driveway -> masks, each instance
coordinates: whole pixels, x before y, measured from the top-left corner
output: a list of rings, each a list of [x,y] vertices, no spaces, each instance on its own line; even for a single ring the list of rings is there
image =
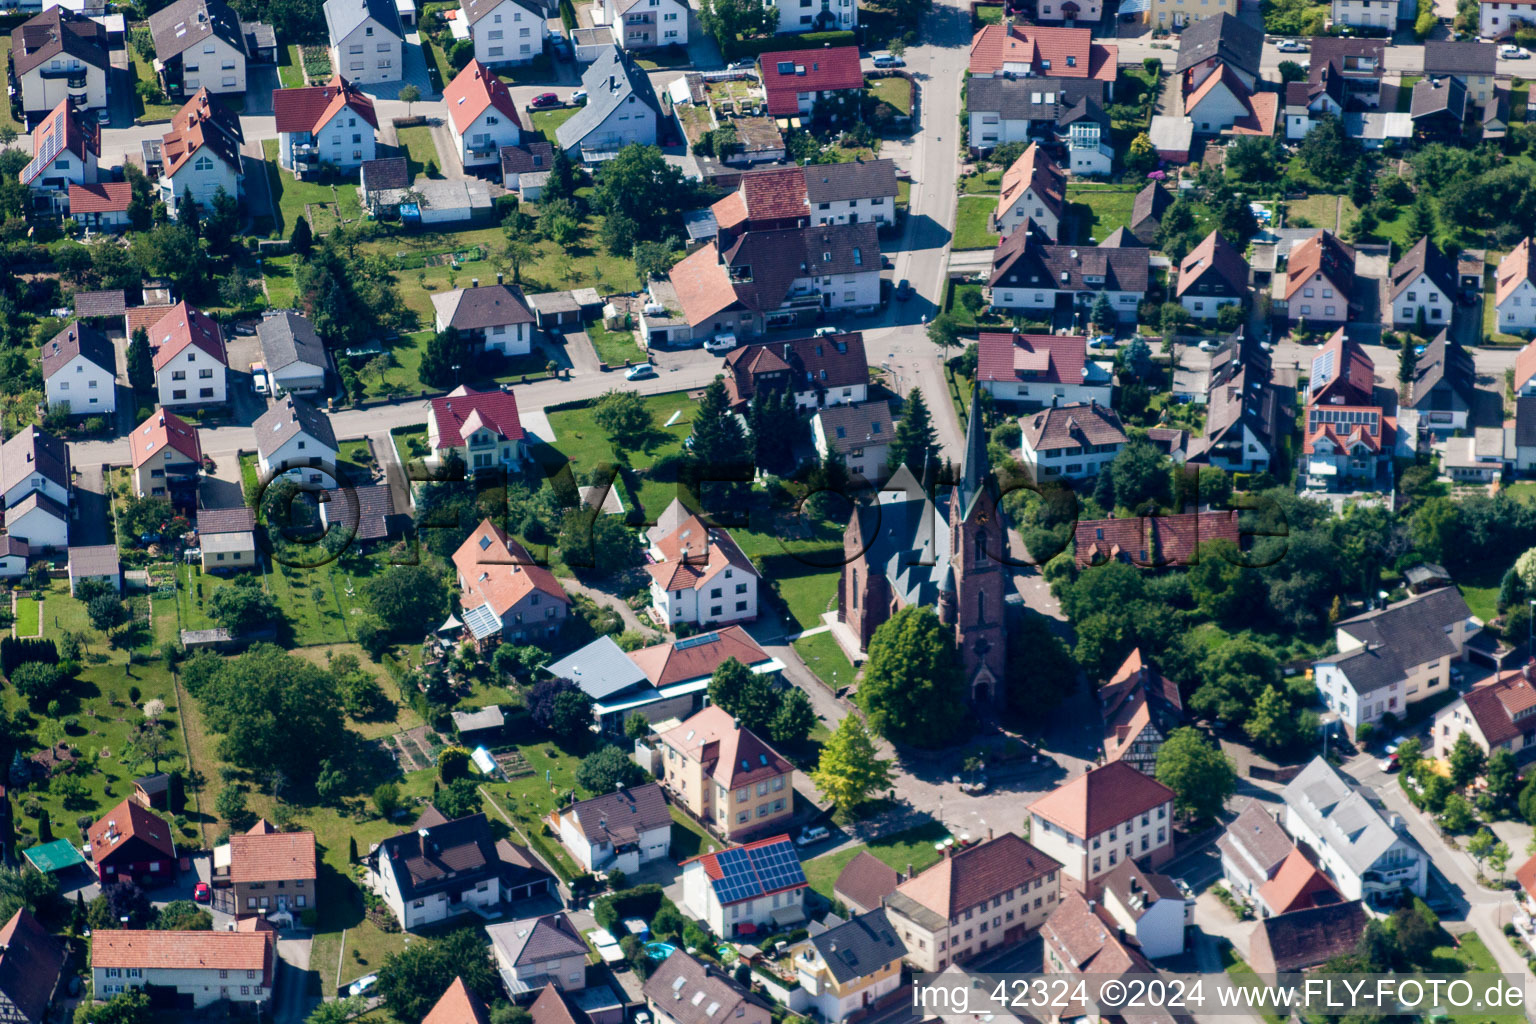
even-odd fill
[[[276,1024],[300,1024],[319,1001],[309,995],[309,970],[312,942],[308,933],[293,932],[280,935],[277,941],[279,967],[272,1009],[273,1018]]]
[[[101,463],[75,463],[79,474],[71,510],[71,521],[69,532],[71,546],[108,544],[114,542],[111,511]]]
[[[243,116],[268,116],[273,115],[272,92],[281,86],[276,66],[263,64],[247,66],[247,84]]]

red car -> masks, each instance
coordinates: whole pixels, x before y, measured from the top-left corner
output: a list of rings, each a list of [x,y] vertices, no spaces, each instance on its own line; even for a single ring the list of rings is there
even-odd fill
[[[193,898],[196,903],[206,903],[210,902],[211,893],[208,883],[202,882],[197,882],[194,888]]]
[[[531,102],[529,107],[537,109],[559,106],[561,102],[556,94],[551,92],[538,95]]]

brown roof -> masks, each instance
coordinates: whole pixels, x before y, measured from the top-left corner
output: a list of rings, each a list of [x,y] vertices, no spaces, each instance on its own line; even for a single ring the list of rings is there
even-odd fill
[[[1011,63],[1030,63],[1032,74],[1069,78],[1094,78],[1113,83],[1118,69],[1118,46],[1093,43],[1091,29],[1081,28],[1028,26],[1006,22],[985,25],[973,37],[970,50],[969,69],[974,74],[995,74]]]
[[[706,774],[728,789],[735,789],[792,772],[793,766],[749,729],[737,726],[729,713],[716,705],[706,707],[660,737],[663,742],[690,760],[700,762]]]
[[[1086,337],[1074,335],[1069,336],[1001,333],[981,333],[978,339],[977,381],[1016,381],[1022,379],[1051,383],[1081,384],[1086,357]]]
[[[1175,794],[1168,787],[1123,762],[1117,761],[1090,771],[1062,785],[1029,805],[1028,810],[1077,837],[1091,838],[1173,800]]]
[[[1125,444],[1128,440],[1118,416],[1111,407],[1097,405],[1097,401],[1054,407],[1021,418],[1023,442],[1034,451],[1053,450],[1083,445]]]
[[[572,1009],[557,986],[552,983],[546,985],[528,1009],[534,1024],[586,1024],[587,1018],[583,1011]],[[439,1024],[439,1022],[424,1021],[423,1024]]]
[[[126,333],[131,341],[132,336],[138,329],[142,328],[148,331],[174,307],[168,303],[126,307],[124,312]]]
[[[350,107],[371,127],[377,129],[378,123],[372,99],[337,72],[327,84],[295,88],[281,88],[273,91],[272,96],[277,133],[314,133],[320,131],[340,112]]]
[[[0,991],[28,1021],[40,1022],[45,1019],[45,1014],[66,960],[66,949],[25,909],[18,909],[0,930]]]
[[[462,603],[466,610],[487,604],[499,618],[534,591],[540,591],[562,603],[569,604],[569,599],[551,571],[537,564],[523,546],[486,518],[454,553],[453,561],[463,585]]]
[[[1463,699],[1468,713],[1476,723],[1491,750],[1519,735],[1531,727],[1533,720],[1528,717],[1532,709],[1536,707],[1536,689],[1522,668],[1501,673],[1492,681],[1480,684],[1467,692]]]
[[[200,348],[220,363],[228,365],[222,332],[215,320],[183,301],[174,306],[148,329],[150,344],[153,350],[153,366],[157,373],[189,346]]]
[[[549,170],[553,163],[553,146],[547,141],[525,141],[516,146],[502,146],[499,153],[503,175],[528,173]]]
[[[699,516],[692,516],[671,533],[653,541],[663,560],[647,564],[645,568],[654,581],[665,590],[701,589],[728,567],[755,578],[759,573],[726,530],[709,527]]]
[[[23,23],[12,31],[12,64],[17,77],[22,76],[47,61],[62,54],[81,60],[85,64],[105,70],[110,66],[105,28],[91,19],[60,7],[51,7]]]
[[[654,645],[628,653],[630,657],[655,687],[663,687],[711,675],[720,664],[732,657],[749,668],[772,659],[740,626],[733,625],[710,633],[697,635],[682,644],[671,642]]]
[[[805,175],[804,170],[797,166],[752,171],[743,174],[739,191],[744,201],[748,221],[758,221],[804,218],[809,215]]]
[[[461,289],[443,295],[444,306],[452,305],[447,321],[449,326],[459,330],[482,330],[486,328],[536,322],[520,289],[512,285],[498,283]],[[453,301],[453,295],[457,295],[457,301]]]
[[[131,968],[258,971],[263,984],[271,984],[272,942],[268,935],[256,932],[149,930],[108,930],[94,930],[91,939],[91,968]]]
[[[644,832],[670,827],[671,815],[661,786],[655,782],[631,788],[626,788],[576,803],[557,813],[572,818],[584,836],[593,843],[609,842],[617,845],[637,842]]]
[[[257,832],[253,830],[243,835],[232,836],[230,840],[231,877],[238,884],[261,882],[317,879],[316,842],[313,832]]]
[[[1042,940],[1057,952],[1057,956],[1077,973],[1120,975],[1131,971],[1152,973],[1152,968],[1136,947],[1121,940],[1117,935],[1118,929],[1104,920],[1079,892],[1067,890],[1062,893],[1060,902],[1041,928]]]
[[[242,167],[239,149],[244,140],[239,118],[202,88],[173,117],[170,131],[161,138],[165,176],[174,176],[195,153],[206,148],[239,174]]]
[[[454,981],[425,1017],[421,1024],[488,1024],[489,1019],[485,1005],[466,985],[461,977],[455,977]]]
[[[734,407],[749,403],[759,388],[771,381],[782,381],[789,391],[831,389],[868,384],[869,370],[862,333],[852,332],[845,334],[752,344],[734,350],[725,357],[726,387]]]
[[[1304,285],[1310,282],[1319,274],[1339,293],[1339,297],[1346,305],[1350,298],[1354,280],[1355,250],[1328,231],[1320,230],[1316,234],[1295,245],[1291,250],[1285,271],[1284,299],[1290,300],[1296,296]]]
[[[136,468],[168,446],[173,448],[194,462],[201,462],[202,458],[198,433],[195,427],[162,407],[130,434],[132,464]]]
[[[132,200],[132,186],[126,182],[103,182],[82,185],[73,183],[69,186],[70,214],[110,212],[127,212]],[[99,293],[77,293],[75,308],[78,316],[121,315],[125,310],[121,305],[110,313],[85,312],[80,299],[86,294],[104,294]],[[117,294],[121,297],[122,291],[117,289]]]
[[[1121,560],[1140,566],[1189,565],[1198,545],[1220,539],[1240,543],[1238,512],[1234,510],[1145,517],[1130,517],[1083,521],[1075,524],[1075,556],[1079,568]]]
[[[1001,190],[995,214],[1000,221],[1027,190],[1031,189],[1042,204],[1058,219],[1064,211],[1065,199],[1065,175],[1037,144],[1032,143],[1005,172],[1001,180]]]
[[[112,343],[103,333],[83,323],[72,322],[43,345],[40,355],[43,376],[45,380],[51,377],[77,356],[82,356],[88,361],[110,374],[115,374],[115,354]]]
[[[1257,865],[1258,876],[1254,880],[1260,883],[1267,881],[1296,847],[1277,821],[1256,802],[1250,802],[1228,827],[1218,841],[1218,845],[1236,863],[1246,868],[1248,857]]]
[[[736,1009],[744,1004],[759,1012],[752,1013],[752,1019],[767,1019],[768,1013],[753,997],[737,986],[722,973],[700,962],[681,950],[677,950],[653,970],[643,987],[644,996],[665,1012],[666,1017],[677,1024],[719,1024],[736,1019]]]
[[[530,965],[574,955],[585,955],[589,949],[564,912],[488,926],[486,930],[498,952],[498,959],[504,958],[516,966]]]
[[[245,35],[237,14],[230,5],[220,0],[177,0],[149,16],[149,27],[157,58],[164,62],[212,36],[220,38],[243,56],[247,51]]]
[[[98,820],[89,830],[87,837],[92,849],[92,859],[98,863],[121,843],[129,839],[137,839],[170,858],[174,858],[175,852],[170,827],[163,819],[130,798],[125,800]]]
[[[1330,880],[1314,865],[1299,848],[1293,848],[1275,875],[1260,887],[1259,896],[1273,913],[1280,914],[1338,902],[1343,898]]]
[[[1532,240],[1529,236],[1521,240],[1500,262],[1496,271],[1495,290],[1495,305],[1501,305],[1522,282],[1529,280],[1536,282],[1532,275],[1536,267],[1531,258]],[[1520,387],[1524,380],[1529,380],[1531,373],[1522,374],[1517,368],[1516,387]],[[1536,372],[1536,367],[1532,367],[1532,372]]]
[[[104,290],[76,292],[74,296],[74,307],[77,316],[82,318],[113,317],[123,316],[127,310],[126,301],[126,292],[122,289],[108,289]]]
[[[1250,942],[1250,961],[1257,971],[1264,973],[1299,971],[1353,950],[1369,919],[1361,902],[1357,900],[1290,912],[1261,920]]]
[[[862,849],[840,872],[834,884],[834,894],[846,902],[866,910],[880,906],[885,897],[895,891],[900,881],[900,876],[896,870],[878,859],[866,849]]]
[[[1177,294],[1182,296],[1204,278],[1214,277],[1215,286],[1227,292],[1242,295],[1247,292],[1248,266],[1239,251],[1214,229],[1180,264]]]
[[[897,891],[945,918],[952,918],[966,910],[1060,870],[1062,865],[1014,833],[1008,833],[956,852],[898,886]]]
[[[196,513],[196,527],[200,534],[248,533],[254,531],[255,525],[254,511],[246,506],[232,508],[202,509]]]

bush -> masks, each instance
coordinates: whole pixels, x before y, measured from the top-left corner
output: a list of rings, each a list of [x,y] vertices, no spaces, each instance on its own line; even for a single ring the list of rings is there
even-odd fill
[[[622,920],[635,917],[648,921],[657,915],[663,905],[664,898],[661,886],[653,883],[648,883],[610,894],[595,901],[593,909],[594,917],[600,926],[611,931],[615,930]]]

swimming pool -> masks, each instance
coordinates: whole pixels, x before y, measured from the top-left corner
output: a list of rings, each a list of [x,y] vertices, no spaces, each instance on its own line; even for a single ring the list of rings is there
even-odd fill
[[[677,950],[676,946],[670,943],[655,941],[645,943],[645,950],[647,958],[656,961],[664,961]]]

